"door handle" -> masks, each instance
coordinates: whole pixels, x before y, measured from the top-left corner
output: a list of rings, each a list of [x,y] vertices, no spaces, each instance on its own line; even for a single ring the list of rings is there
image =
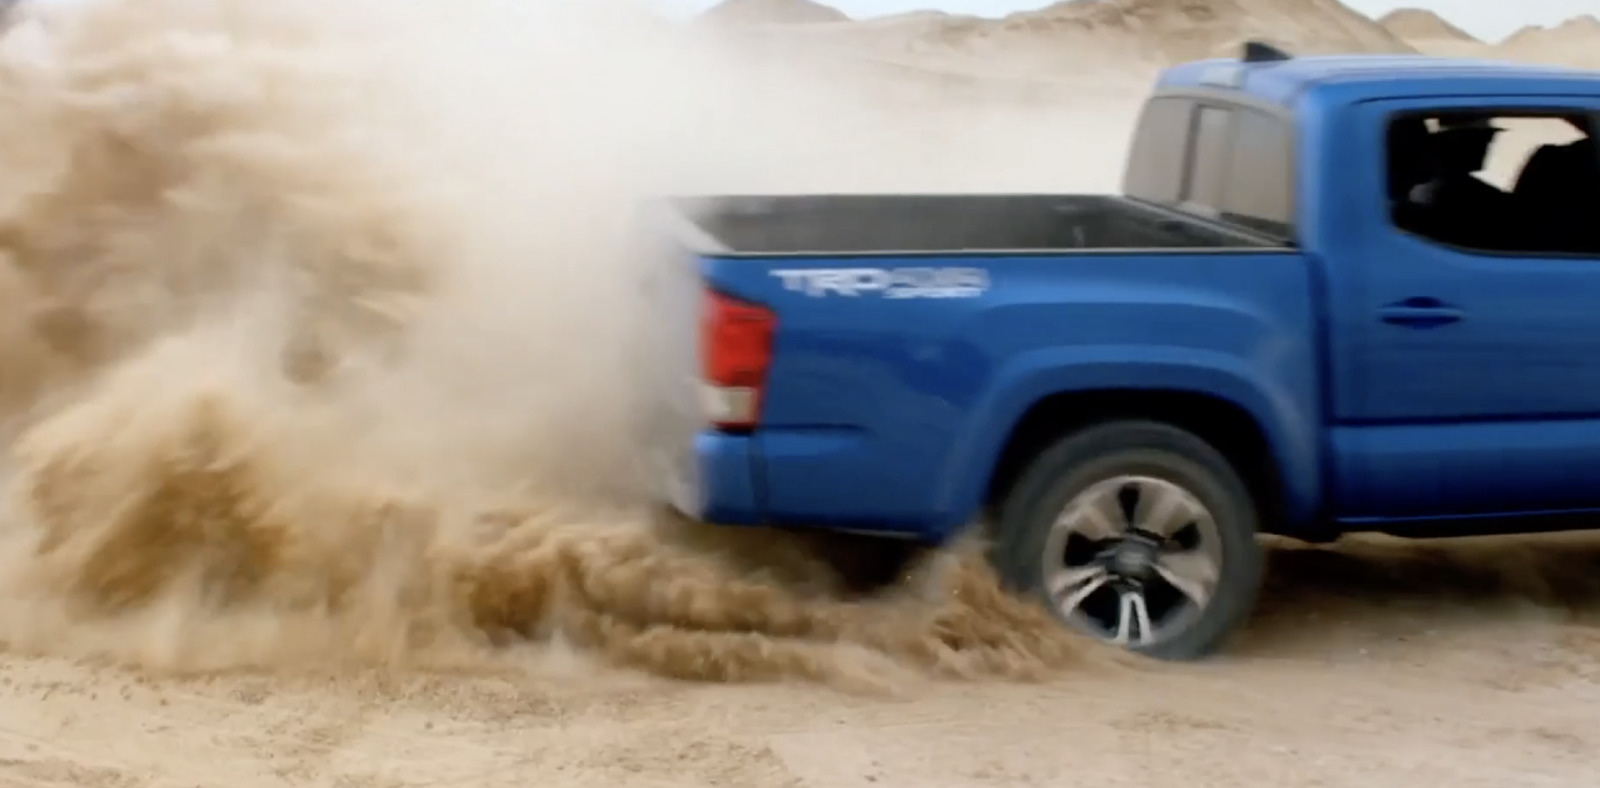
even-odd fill
[[[1428,328],[1458,322],[1464,318],[1464,312],[1437,299],[1426,297],[1418,297],[1387,305],[1379,309],[1379,316],[1382,321],[1390,324],[1421,328]]]

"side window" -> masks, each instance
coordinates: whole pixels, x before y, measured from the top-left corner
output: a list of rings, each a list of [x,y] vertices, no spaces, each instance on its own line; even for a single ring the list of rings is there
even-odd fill
[[[1181,98],[1155,98],[1148,102],[1141,114],[1128,156],[1128,163],[1123,186],[1124,193],[1130,196],[1162,204],[1173,204],[1179,200],[1184,174],[1185,156],[1190,117],[1194,104],[1192,100]]]
[[[1391,221],[1402,231],[1461,251],[1493,254],[1600,255],[1600,151],[1600,126],[1593,111],[1577,108],[1566,110],[1447,109],[1396,113],[1389,118],[1386,139],[1386,177]]]

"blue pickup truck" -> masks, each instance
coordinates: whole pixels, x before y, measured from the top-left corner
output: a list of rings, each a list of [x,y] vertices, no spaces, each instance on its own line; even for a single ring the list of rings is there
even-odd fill
[[[1404,56],[1296,57],[1255,42],[1240,57],[1177,65],[1159,77],[1134,133],[1121,194],[729,196],[683,198],[672,203],[676,241],[694,252],[693,276],[677,276],[676,296],[699,312],[694,349],[697,424],[666,472],[676,507],[712,522],[818,528],[937,543],[974,526],[986,529],[995,568],[1017,592],[1035,595],[1067,625],[1150,656],[1188,660],[1215,652],[1251,611],[1264,567],[1258,532],[1325,543],[1348,531],[1435,537],[1594,526],[1600,489],[1600,73],[1495,62]],[[1486,152],[1531,117],[1568,129],[1567,138],[1537,147],[1501,186],[1482,177]]]

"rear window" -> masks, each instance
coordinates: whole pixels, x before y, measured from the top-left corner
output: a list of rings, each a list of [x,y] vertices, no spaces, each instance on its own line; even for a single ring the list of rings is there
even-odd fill
[[[1190,146],[1187,183],[1179,201],[1188,209],[1213,217],[1220,216],[1224,211],[1231,172],[1230,166],[1233,150],[1233,112],[1220,107],[1201,105],[1197,109],[1193,124],[1192,142]]]
[[[1291,124],[1276,116],[1250,108],[1179,97],[1152,98],[1142,114],[1131,150],[1123,186],[1126,195],[1233,223],[1288,240],[1293,237],[1294,195],[1294,138]]]
[[[1126,194],[1150,201],[1166,204],[1177,203],[1181,194],[1189,121],[1194,105],[1192,100],[1177,98],[1157,98],[1147,102],[1139,120],[1131,148],[1123,186]]]

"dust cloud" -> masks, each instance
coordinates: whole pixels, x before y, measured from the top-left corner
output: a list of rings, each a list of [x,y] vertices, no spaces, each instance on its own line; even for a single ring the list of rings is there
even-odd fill
[[[499,670],[533,652],[562,649],[669,676],[713,680],[798,678],[870,687],[911,675],[1038,677],[1083,657],[1039,612],[1004,597],[970,550],[934,554],[909,566],[904,584],[870,597],[852,596],[808,540],[680,523],[656,510],[645,445],[653,400],[670,386],[649,362],[667,355],[646,278],[681,262],[641,238],[637,208],[649,196],[729,188],[950,188],[995,179],[995,158],[949,159],[951,135],[988,134],[1010,150],[1061,150],[1079,116],[1059,113],[1005,126],[994,114],[970,113],[960,130],[857,99],[794,68],[620,4],[513,0],[77,0],[25,4],[0,48],[0,407],[7,444],[0,530],[0,637],[10,649],[180,672],[337,666]],[[1009,170],[1057,191],[1100,178],[1029,153]]]

